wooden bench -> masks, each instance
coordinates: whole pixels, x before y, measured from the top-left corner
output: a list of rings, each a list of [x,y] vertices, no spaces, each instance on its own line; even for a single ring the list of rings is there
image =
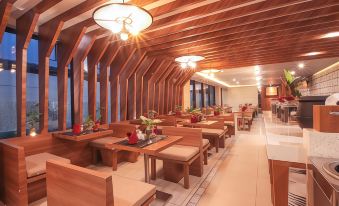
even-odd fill
[[[137,161],[139,153],[131,152],[127,151],[117,150],[113,148],[108,148],[104,145],[114,143],[122,140],[127,137],[127,133],[136,130],[139,126],[126,123],[113,123],[108,126],[113,132],[112,137],[108,137],[97,139],[91,142],[92,149],[93,155],[93,163],[97,163],[101,157],[102,162],[104,165],[112,167],[112,171],[116,171],[118,163],[126,161],[133,163]]]
[[[148,206],[155,198],[156,186],[122,177],[99,172],[73,165],[56,161],[47,161],[47,204],[51,206],[57,205],[58,206],[67,206],[71,205],[82,206],[93,206],[91,205],[100,206]]]
[[[163,160],[164,179],[168,181],[174,182],[178,182],[184,177],[184,188],[188,189],[190,184],[189,183],[189,174],[196,176],[201,177],[203,173],[203,147],[202,130],[198,128],[187,128],[163,127],[163,135],[170,135],[183,136],[183,140],[176,144],[162,151],[154,156],[150,156],[151,162],[151,179],[156,179],[156,159]]]

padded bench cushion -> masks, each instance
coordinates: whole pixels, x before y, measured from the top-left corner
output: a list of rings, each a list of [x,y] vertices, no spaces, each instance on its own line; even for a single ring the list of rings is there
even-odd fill
[[[111,137],[104,137],[106,138],[101,138],[91,141],[91,146],[98,147],[105,147],[106,144],[115,143],[123,140],[123,138]]]
[[[27,178],[31,177],[46,173],[46,161],[49,160],[56,160],[65,163],[70,163],[70,160],[65,158],[61,157],[48,153],[41,153],[37,154],[28,156],[25,158],[26,164]]]
[[[207,135],[211,136],[215,135],[222,136],[225,132],[224,130],[220,129],[214,129],[206,128],[202,128],[202,131],[203,135]]]
[[[139,206],[146,202],[149,199],[154,195],[156,191],[156,187],[153,185],[138,181],[122,177],[116,175],[112,175],[113,193],[114,205],[121,206]]]
[[[189,160],[197,154],[199,153],[199,149],[198,147],[179,145],[174,145],[160,152],[157,156],[160,156],[158,157],[169,159],[181,161],[187,161]]]

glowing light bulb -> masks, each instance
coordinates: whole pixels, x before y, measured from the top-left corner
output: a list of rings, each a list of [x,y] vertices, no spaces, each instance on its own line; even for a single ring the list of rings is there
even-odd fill
[[[5,69],[2,68],[0,68],[0,72],[1,72]]]
[[[121,32],[122,28],[122,26],[120,25],[116,25],[112,27],[109,29],[113,32],[112,33],[118,34],[117,33]]]
[[[141,32],[135,29],[133,29],[129,32],[134,36],[136,36]]]
[[[121,40],[125,41],[128,40],[128,34],[123,32],[119,34],[121,35],[120,36]]]
[[[186,69],[188,65],[186,64],[188,63],[181,63],[180,65],[182,69]]]
[[[300,69],[304,68],[304,64],[303,63],[299,63],[298,66]]]
[[[294,75],[297,73],[295,71],[291,71],[291,74]]]
[[[188,62],[188,66],[192,68],[196,68],[196,62],[190,61]]]
[[[236,79],[234,77],[232,81],[235,82],[236,82]]]

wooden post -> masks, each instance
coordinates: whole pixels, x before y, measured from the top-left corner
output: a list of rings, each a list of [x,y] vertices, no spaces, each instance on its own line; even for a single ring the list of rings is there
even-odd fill
[[[67,114],[67,92],[68,86],[67,88],[68,82],[68,67],[74,55],[87,28],[85,27],[70,27],[62,32],[60,36],[60,44],[58,44],[59,53],[58,54],[58,67],[57,71],[58,89],[58,129],[64,131],[62,130],[66,130]]]
[[[89,116],[90,116],[95,120],[97,119],[96,114],[96,102],[97,92],[96,94],[97,86],[97,74],[98,64],[100,60],[104,54],[109,45],[109,37],[105,37],[107,38],[103,38],[96,40],[89,53],[87,58],[88,68],[88,106]]]
[[[0,3],[0,37],[0,43],[2,42],[2,38],[4,33],[6,29],[7,24],[10,16],[13,5],[13,3],[17,0],[2,0]]]
[[[95,35],[84,35],[81,40],[78,48],[77,51],[74,56],[73,61],[73,67],[72,78],[74,83],[73,88],[74,99],[73,100],[73,109],[74,123],[77,124],[81,124],[83,121],[83,93],[84,71],[84,61],[86,58],[89,52],[95,41],[96,37]]]
[[[17,136],[26,136],[26,86],[27,64],[27,50],[35,27],[38,20],[39,14],[33,12],[29,12],[17,19],[16,26],[17,31],[16,44],[16,84],[17,112]]]
[[[120,49],[120,45],[116,44],[111,44],[107,49],[107,50],[105,54],[100,61],[100,105],[101,123],[103,124],[107,124],[108,122],[108,90],[109,72],[109,66],[117,54]]]

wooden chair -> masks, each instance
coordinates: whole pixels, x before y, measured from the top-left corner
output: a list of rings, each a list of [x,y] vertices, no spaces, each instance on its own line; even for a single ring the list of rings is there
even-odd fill
[[[112,137],[107,137],[94,140],[90,144],[92,148],[93,159],[93,163],[97,163],[100,157],[104,165],[112,167],[112,171],[116,171],[118,163],[125,161],[133,163],[137,161],[139,153],[131,152],[127,151],[117,150],[113,148],[109,148],[105,145],[121,141],[122,140],[127,137],[127,133],[136,130],[139,126],[126,123],[113,123],[108,126],[113,132]]]
[[[155,194],[156,190],[155,186],[145,183],[117,176],[99,172],[73,165],[56,161],[47,161],[47,204],[50,206],[66,206],[70,205],[85,206],[90,206],[94,205],[99,206],[112,206],[137,205],[148,206],[155,198]]]
[[[187,128],[163,127],[163,135],[168,135],[183,136],[183,140],[176,144],[162,151],[156,155],[151,157],[151,178],[156,180],[156,159],[163,160],[164,179],[173,182],[178,182],[184,177],[184,188],[188,189],[190,185],[189,182],[189,174],[201,177],[203,173],[203,151],[202,130],[198,128],[196,129],[191,128]]]

